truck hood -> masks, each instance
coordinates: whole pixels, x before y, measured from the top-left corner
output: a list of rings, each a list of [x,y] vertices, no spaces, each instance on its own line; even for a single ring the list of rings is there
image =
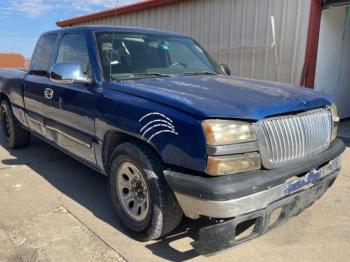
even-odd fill
[[[214,75],[216,76],[185,76],[144,79],[112,84],[113,90],[127,93],[145,98],[177,109],[190,114],[196,117],[200,120],[207,118],[218,118],[258,120],[275,115],[308,110],[328,105],[331,103],[327,97],[309,89],[286,84],[264,81],[248,79],[237,77]]]

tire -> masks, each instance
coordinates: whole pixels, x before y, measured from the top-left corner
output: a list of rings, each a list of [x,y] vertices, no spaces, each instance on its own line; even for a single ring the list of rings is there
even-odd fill
[[[113,205],[122,225],[132,235],[138,240],[143,241],[158,239],[174,230],[180,224],[183,214],[181,209],[173,193],[165,180],[162,172],[163,168],[161,162],[151,149],[144,145],[137,143],[128,142],[120,145],[115,149],[111,157],[109,172],[109,189]],[[140,211],[140,207],[135,209],[134,206],[142,206],[140,214],[132,211]],[[140,180],[139,184],[131,182]],[[130,200],[134,199],[134,203],[132,206]],[[123,201],[123,197],[128,200]],[[128,175],[129,180],[125,179]],[[140,189],[139,185],[143,184]]]
[[[25,147],[29,146],[30,140],[30,132],[24,129],[18,121],[14,116],[12,112],[11,106],[7,100],[3,100],[0,105],[1,121],[1,127],[6,147],[13,149]]]

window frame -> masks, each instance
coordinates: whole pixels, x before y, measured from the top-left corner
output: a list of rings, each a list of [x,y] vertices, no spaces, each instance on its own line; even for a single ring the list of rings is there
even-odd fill
[[[49,73],[53,62],[53,60],[56,55],[56,51],[58,42],[60,37],[59,33],[48,33],[40,36],[34,49],[34,51],[31,60],[30,67],[28,73],[30,75],[41,76],[45,77],[49,77]],[[36,56],[36,54],[40,47],[39,45],[40,41],[44,38],[48,37],[51,36],[56,36],[56,38],[50,57],[48,67],[46,71],[46,75],[41,75],[33,73],[33,72],[38,71],[40,70],[33,70],[33,65],[34,59]]]
[[[90,56],[90,52],[88,43],[88,39],[85,33],[83,32],[79,32],[73,31],[71,32],[66,32],[62,34],[59,38],[59,41],[56,46],[57,46],[56,49],[53,60],[52,61],[52,65],[56,64],[59,52],[64,40],[65,36],[70,35],[81,35],[85,40],[86,48],[89,64],[90,69],[90,73],[89,77],[93,78],[93,67],[92,62]]]
[[[102,32],[106,33],[127,34],[140,34],[158,36],[163,36],[163,34],[151,33],[138,32],[128,31],[119,31],[115,29],[106,29],[104,30],[96,30],[92,31],[92,36],[94,44],[95,51],[97,62],[97,64],[99,68],[99,73],[102,80],[107,83],[111,83],[114,82],[109,80],[111,79],[106,79],[104,75],[103,64],[99,48],[99,44],[98,42],[97,35]],[[210,63],[218,74],[223,74],[225,73],[220,70],[220,67],[216,60],[210,55],[208,51],[199,44],[196,40],[191,37],[182,35],[173,35],[169,34],[169,36],[173,36],[181,38],[188,39],[192,40],[197,46],[203,50],[203,52],[208,59]]]

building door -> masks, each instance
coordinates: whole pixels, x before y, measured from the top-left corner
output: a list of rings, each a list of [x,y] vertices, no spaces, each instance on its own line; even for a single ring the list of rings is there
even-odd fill
[[[350,5],[350,0],[325,0],[324,3],[324,7],[327,8],[340,7],[348,5]]]
[[[350,49],[350,6],[344,5],[350,1],[327,1],[326,7],[330,7],[322,11],[320,34],[316,71],[315,90],[330,95],[337,104],[339,114],[342,119],[350,117]],[[336,5],[338,7],[332,7]]]

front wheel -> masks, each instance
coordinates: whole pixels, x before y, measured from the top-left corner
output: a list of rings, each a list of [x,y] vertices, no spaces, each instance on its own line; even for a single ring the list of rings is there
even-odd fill
[[[7,147],[12,149],[24,147],[28,146],[30,142],[30,132],[24,129],[18,121],[14,116],[12,112],[10,104],[7,100],[3,100],[0,105],[1,119],[1,126],[5,143]]]
[[[114,207],[118,215],[123,226],[134,236],[139,240],[144,241],[153,239],[157,239],[174,230],[180,223],[183,215],[181,210],[173,193],[167,184],[162,173],[163,169],[160,161],[155,155],[152,150],[143,144],[131,143],[125,143],[118,146],[112,154],[109,178],[109,189]]]

